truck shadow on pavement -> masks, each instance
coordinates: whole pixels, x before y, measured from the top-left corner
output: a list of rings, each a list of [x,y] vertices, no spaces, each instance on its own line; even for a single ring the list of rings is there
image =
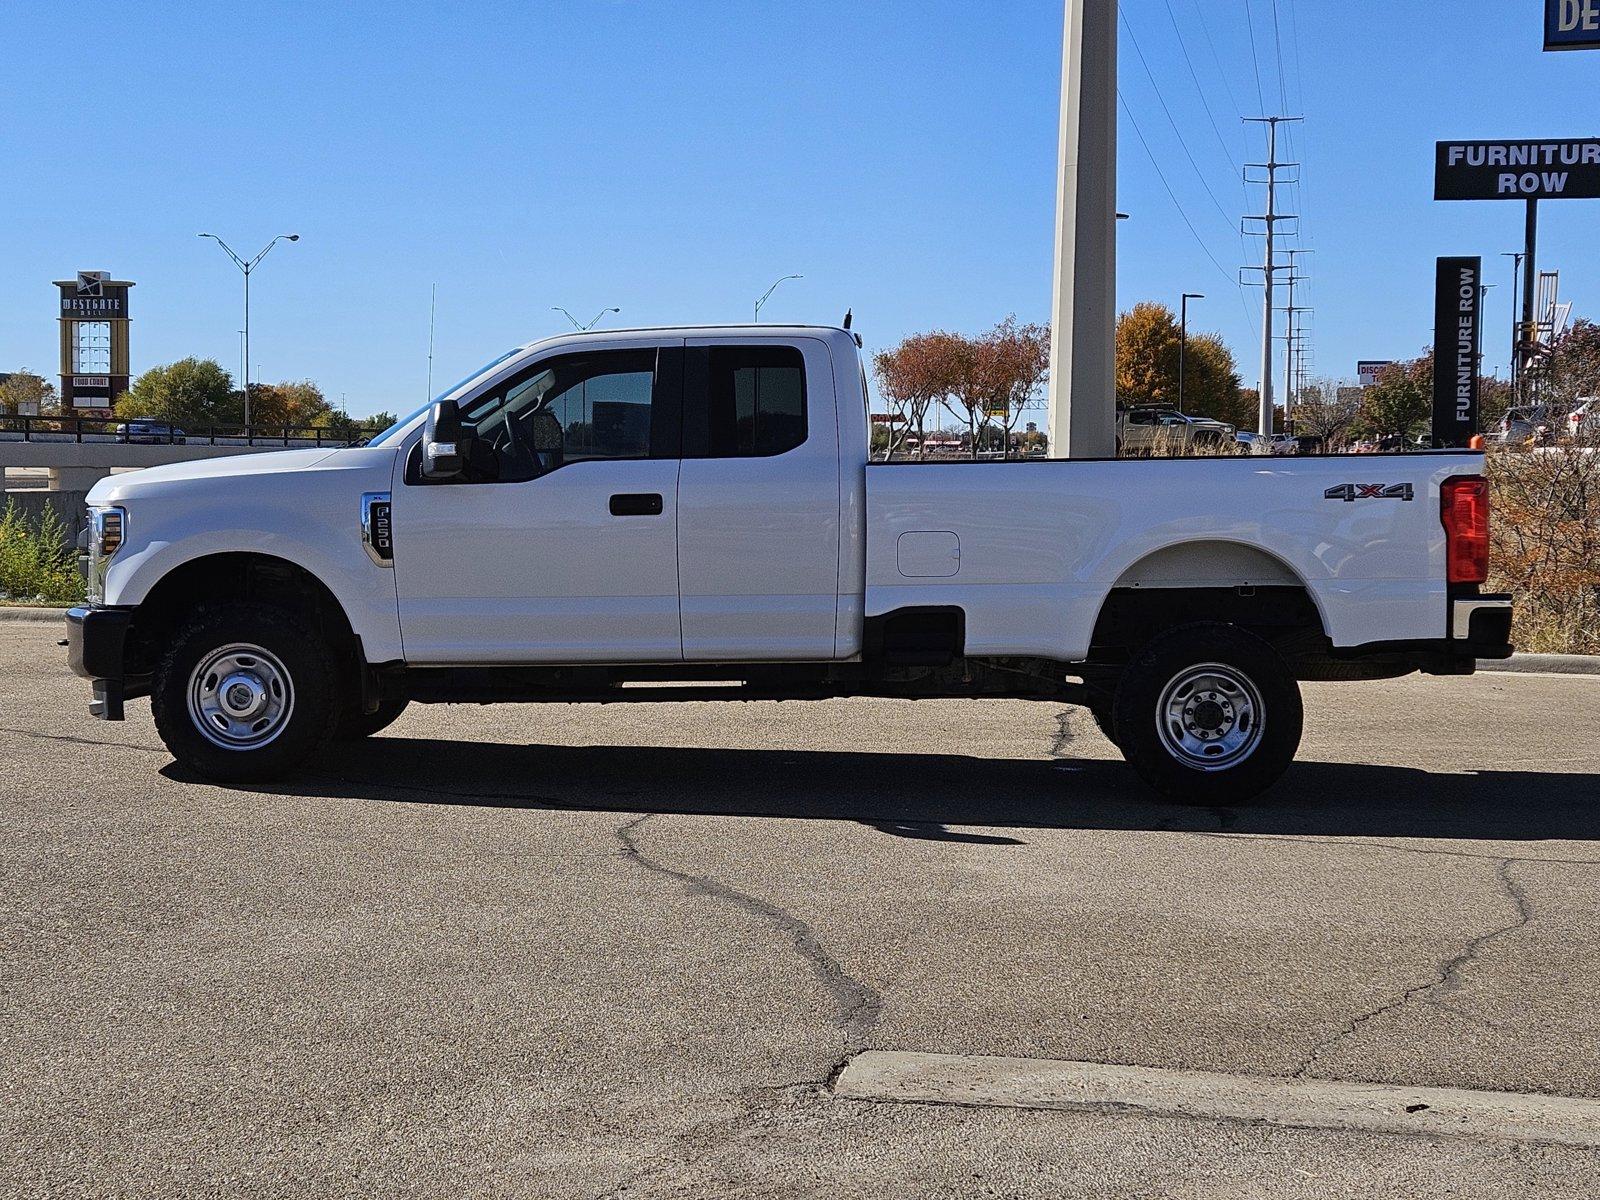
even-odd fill
[[[1122,762],[1086,758],[996,759],[950,754],[616,746],[476,744],[389,736],[337,748],[326,768],[260,791],[327,798],[527,809],[789,818],[859,822],[893,836],[1005,846],[1026,844],[1026,829],[1225,831],[1232,833],[1505,840],[1600,840],[1600,775],[1513,770],[1439,774],[1412,767],[1325,762],[1298,762],[1276,787],[1251,803],[1229,808],[1188,807],[1163,801]]]

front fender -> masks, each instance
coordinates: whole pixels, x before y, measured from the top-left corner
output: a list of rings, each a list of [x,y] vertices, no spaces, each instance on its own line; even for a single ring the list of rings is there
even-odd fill
[[[277,476],[289,486],[241,490],[254,493],[220,504],[214,494],[196,494],[185,488],[167,496],[154,491],[129,497],[126,542],[108,566],[104,602],[110,606],[135,607],[143,601],[159,581],[180,566],[213,555],[245,553],[284,559],[318,578],[341,605],[370,662],[394,661],[403,657],[394,571],[375,563],[362,549],[360,527],[362,490],[388,487],[388,475],[376,480],[368,473],[338,471]]]

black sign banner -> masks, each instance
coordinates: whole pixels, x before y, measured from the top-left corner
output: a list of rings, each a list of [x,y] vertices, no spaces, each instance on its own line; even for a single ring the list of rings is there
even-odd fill
[[[125,319],[129,316],[128,303],[129,289],[126,285],[118,286],[106,285],[87,294],[70,284],[61,286],[60,305],[60,317],[71,320]]]
[[[1600,0],[1546,0],[1545,33],[1545,51],[1600,49]]]
[[[1433,439],[1437,447],[1463,447],[1478,432],[1479,368],[1482,337],[1482,261],[1480,257],[1442,257],[1437,262],[1433,415]]]
[[[1436,148],[1435,200],[1491,200],[1600,199],[1600,138],[1560,140],[1438,142]]]

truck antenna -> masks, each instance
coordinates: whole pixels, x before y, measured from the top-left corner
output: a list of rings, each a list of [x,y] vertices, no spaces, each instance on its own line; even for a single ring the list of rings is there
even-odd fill
[[[437,284],[433,283],[431,291],[430,304],[430,323],[428,353],[427,386],[425,399],[431,401],[433,396],[432,383],[436,302]]]

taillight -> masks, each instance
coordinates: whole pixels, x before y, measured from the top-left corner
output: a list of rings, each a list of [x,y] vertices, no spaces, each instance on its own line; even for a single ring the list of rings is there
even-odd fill
[[[1489,561],[1490,521],[1488,485],[1483,477],[1457,477],[1446,480],[1441,489],[1443,523],[1447,537],[1447,581],[1452,584],[1481,584],[1487,580]]]

